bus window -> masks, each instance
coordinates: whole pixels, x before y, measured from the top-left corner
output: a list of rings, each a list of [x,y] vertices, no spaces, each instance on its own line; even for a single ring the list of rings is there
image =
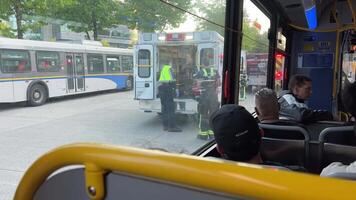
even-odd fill
[[[144,78],[146,78],[150,76],[150,67],[151,63],[150,58],[150,52],[149,50],[145,50],[141,49],[138,53],[138,73],[139,77]]]
[[[122,66],[123,72],[132,72],[133,70],[133,57],[131,56],[122,56]]]
[[[200,56],[200,61],[202,66],[214,66],[214,49],[212,48],[203,48],[205,49],[201,49]]]
[[[1,53],[1,71],[4,73],[17,73],[30,72],[31,70],[30,58],[29,53],[28,51],[18,50],[2,50]]]
[[[241,50],[242,48],[241,56],[244,61],[246,65],[241,65],[240,71],[239,104],[246,107],[247,110],[251,112],[254,110],[254,95],[256,91],[266,86],[267,82],[267,69],[269,48],[268,31],[270,27],[270,19],[255,5],[249,0],[245,0],[243,7],[243,34],[242,43]]]
[[[56,72],[60,71],[59,56],[60,55],[56,52],[39,51],[35,53],[37,54],[36,55],[37,71],[40,72]]]
[[[107,71],[110,72],[120,72],[122,71],[122,67],[120,65],[120,60],[119,56],[107,56],[106,59],[107,67]]]
[[[88,73],[92,74],[99,73],[103,73],[104,71],[104,66],[103,59],[102,55],[88,54]]]

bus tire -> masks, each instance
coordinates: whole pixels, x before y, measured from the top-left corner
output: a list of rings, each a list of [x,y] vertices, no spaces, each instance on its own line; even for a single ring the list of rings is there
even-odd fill
[[[126,89],[127,90],[132,90],[133,88],[133,82],[131,78],[127,78],[126,83],[125,81]]]
[[[46,102],[48,95],[47,89],[42,85],[40,84],[34,84],[30,89],[28,95],[28,104],[31,106],[38,106],[42,105]]]

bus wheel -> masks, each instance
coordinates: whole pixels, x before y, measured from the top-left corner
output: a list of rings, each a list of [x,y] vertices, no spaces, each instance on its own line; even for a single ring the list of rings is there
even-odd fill
[[[133,86],[133,82],[132,81],[129,77],[126,81],[126,89],[128,90],[132,90]]]
[[[45,103],[47,99],[47,91],[45,87],[39,84],[35,84],[30,88],[28,100],[28,104],[31,106],[39,106]]]

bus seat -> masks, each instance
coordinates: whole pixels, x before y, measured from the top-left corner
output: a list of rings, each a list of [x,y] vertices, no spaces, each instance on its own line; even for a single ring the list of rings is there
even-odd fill
[[[356,173],[346,172],[334,172],[336,173],[332,173],[327,176],[328,177],[332,177],[342,179],[352,180],[356,181]]]
[[[166,199],[177,200],[186,199],[221,200],[236,199],[219,194],[209,193],[186,187],[180,185],[168,184],[157,179],[147,179],[147,178],[114,172],[111,172],[105,175],[105,179],[106,191],[105,200],[128,199],[143,199],[147,200]],[[73,169],[59,173],[49,178],[37,191],[34,197],[34,200],[64,200],[62,199],[71,200],[75,200],[79,199],[84,200],[91,200],[86,193],[85,186],[85,171],[83,167],[79,169]]]
[[[356,139],[354,133],[354,126],[344,126],[342,127],[330,127],[325,129],[320,133],[319,140],[320,145],[319,146],[319,156],[320,170],[325,167],[329,164],[333,162],[341,162],[344,164],[349,164],[356,160]]]
[[[309,144],[309,136],[308,132],[304,128],[297,126],[289,126],[268,124],[264,124],[260,123],[259,126],[264,131],[264,135],[262,138],[261,151],[261,155],[264,160],[272,161],[281,163],[287,165],[296,165],[303,166],[307,168],[309,149],[308,142]]]
[[[61,199],[74,200],[78,199],[103,200],[126,199],[143,199],[147,200],[166,199],[178,200],[185,199],[221,200],[234,199],[346,199],[353,199],[355,196],[346,191],[356,190],[356,186],[344,181],[329,179],[324,179],[314,176],[278,170],[265,169],[256,165],[252,166],[243,163],[233,164],[226,162],[214,162],[195,156],[172,154],[159,151],[147,150],[94,143],[78,143],[59,147],[52,151],[45,154],[35,161],[25,173],[18,186],[13,200],[57,200]],[[304,189],[313,187],[313,191],[309,192]],[[328,185],[336,186],[325,190]],[[302,182],[304,187],[299,187]],[[72,168],[79,165],[82,167]]]

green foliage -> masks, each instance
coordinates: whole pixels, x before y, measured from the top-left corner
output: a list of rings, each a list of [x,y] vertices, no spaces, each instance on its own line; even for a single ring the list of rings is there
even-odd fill
[[[105,28],[111,27],[117,24],[122,23],[118,17],[121,7],[119,1],[113,0],[99,0],[101,1],[93,0],[63,0],[57,4],[56,0],[51,0],[55,4],[49,6],[50,12],[49,12],[51,17],[69,21],[72,22],[77,22],[75,23],[69,23],[69,28],[76,32],[83,32],[88,33],[89,31],[93,31],[95,41],[98,40],[98,33]]]
[[[93,32],[95,40],[98,40],[98,33],[107,28],[110,28],[119,24],[127,25],[130,29],[137,29],[141,31],[148,31],[163,30],[168,26],[177,27],[180,23],[184,21],[184,13],[157,0],[141,1],[143,0],[127,0],[123,1],[111,0],[63,0],[59,3],[53,0],[53,4],[49,5],[50,15],[51,17],[78,23],[69,24],[70,29],[76,32],[85,32],[89,38],[89,32]],[[190,0],[177,0],[171,3],[185,9],[190,8]]]
[[[215,1],[210,3],[202,1],[200,1],[196,3],[195,7],[202,13],[202,17],[206,19],[210,20],[208,21],[204,20],[199,20],[198,30],[202,30],[215,31],[219,33],[220,35],[224,36],[224,33],[225,29],[221,27],[222,25],[224,28],[225,24],[225,2],[221,2],[220,0],[220,3],[215,2]],[[210,22],[209,21],[211,21],[221,26],[219,26],[216,25]]]
[[[25,31],[29,29],[34,29],[40,26],[38,25],[44,23],[42,22],[34,22],[31,16],[42,15],[46,10],[46,6],[45,1],[41,0],[1,0],[0,13],[0,18],[4,19],[9,20],[10,16],[15,16],[16,20],[17,28],[17,36],[18,38],[22,38]]]
[[[102,46],[106,47],[110,47],[110,45],[108,41],[109,40],[101,40]]]
[[[15,34],[14,34],[12,29],[10,27],[6,22],[1,21],[0,24],[0,36],[12,38],[16,37],[15,36]]]
[[[223,2],[218,3],[214,1],[215,2],[208,3],[203,1],[199,1],[196,5],[196,7],[202,15],[200,15],[210,21],[200,20],[198,28],[200,30],[216,31],[223,36],[225,29],[221,27],[221,26],[225,26],[225,3]],[[265,32],[261,34],[257,28],[250,25],[250,19],[246,11],[244,9],[243,16],[243,32],[242,45],[242,49],[249,52],[260,53],[268,53],[268,48],[269,42],[267,37],[267,33]],[[211,21],[217,24],[221,25],[220,27],[210,22]]]
[[[173,7],[161,2],[160,0],[149,0],[145,1],[139,0],[126,0],[124,6],[125,10],[121,16],[122,17],[127,19],[128,25],[131,29],[137,29],[141,31],[149,32],[156,31],[161,31],[166,28],[173,27],[178,27],[185,19],[185,13]],[[191,0],[176,0],[174,1],[166,1],[172,4],[185,10],[191,7]]]
[[[267,31],[261,34],[257,28],[253,26],[250,25],[249,21],[248,16],[244,16],[243,23],[243,31],[242,46],[242,50],[246,50],[247,52],[260,53],[268,53],[268,47],[269,43],[267,35]]]

